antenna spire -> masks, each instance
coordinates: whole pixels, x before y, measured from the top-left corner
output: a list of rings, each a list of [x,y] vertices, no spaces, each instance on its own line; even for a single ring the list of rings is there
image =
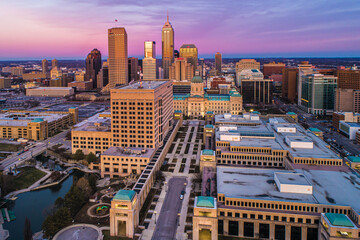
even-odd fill
[[[167,22],[169,22],[169,14],[167,9]]]

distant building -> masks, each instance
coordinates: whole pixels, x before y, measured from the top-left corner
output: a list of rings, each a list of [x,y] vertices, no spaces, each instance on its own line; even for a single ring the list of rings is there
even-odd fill
[[[360,115],[359,113],[347,112],[333,112],[332,116],[332,120],[333,126],[334,128],[339,129],[339,127],[340,121],[356,123],[360,123]]]
[[[219,52],[218,51],[215,55],[215,65],[216,73],[217,75],[221,74],[222,70],[222,54]]]
[[[74,93],[74,89],[70,87],[40,87],[36,88],[30,88],[26,89],[26,96],[38,96],[57,97],[64,97],[75,94]]]
[[[193,44],[183,44],[180,49],[180,58],[184,58],[188,61],[187,62],[192,64],[194,72],[196,70],[198,61],[198,51],[197,47]]]
[[[35,72],[36,71],[29,73],[24,73],[22,76],[23,80],[27,80],[40,79],[44,79],[49,78],[49,73]]]
[[[351,89],[360,90],[360,70],[354,70],[348,69],[350,70],[339,70],[337,71],[338,81],[338,88],[345,89]]]
[[[252,69],[256,69],[260,70],[260,63],[253,59],[241,59],[240,61],[236,63],[235,71],[236,73],[236,79],[237,83],[239,81],[239,77],[240,73],[244,70]]]
[[[155,41],[145,41],[144,44],[144,58],[156,58],[156,50],[155,43],[156,45]]]
[[[279,63],[272,62],[264,64],[263,65],[263,73],[265,78],[269,78],[271,75],[276,74],[281,74],[283,73],[283,69],[285,69],[286,65],[283,63]]]
[[[193,65],[187,62],[188,61],[184,58],[176,58],[174,62],[169,68],[169,78],[172,80],[182,81],[183,80],[188,80],[190,81],[194,76],[194,74]]]
[[[11,87],[11,79],[9,78],[0,77],[0,89],[10,89]]]
[[[11,75],[21,77],[23,75],[24,71],[24,67],[20,66],[16,66],[18,67],[11,67]]]
[[[97,88],[97,76],[102,66],[101,54],[99,50],[97,49],[93,49],[87,56],[86,61],[85,59],[86,67],[86,73],[85,71],[84,81],[92,81],[92,88]]]
[[[359,113],[360,111],[360,90],[352,89],[345,89],[337,88],[335,91],[335,111],[340,112],[355,112]]]
[[[165,24],[162,29],[162,68],[164,72],[164,77],[162,78],[159,75],[159,79],[165,79],[169,79],[169,68],[174,61],[174,30],[170,22],[169,21],[169,16],[167,16],[167,20]]]
[[[97,79],[97,88],[100,89],[101,89],[107,85],[109,81],[109,75],[108,66],[108,62],[106,61],[107,62],[103,62],[102,67],[98,74]]]
[[[50,78],[53,79],[54,79],[62,77],[63,73],[62,74],[62,70],[57,67],[55,67],[51,69],[50,74]]]
[[[93,88],[93,82],[91,81],[80,81],[82,82],[77,81],[73,81],[73,82],[68,83],[68,87],[76,88],[77,91],[83,91],[92,90]]]
[[[42,73],[44,74],[48,73],[49,69],[48,68],[48,63],[47,59],[43,59],[42,62]]]
[[[138,69],[138,58],[130,57],[128,59],[128,77],[129,77],[128,81],[135,81],[139,80],[139,76],[137,71]]]
[[[241,89],[241,94],[243,98],[243,103],[261,104],[259,103],[266,104],[272,104],[273,89],[272,91],[273,85],[273,79],[264,79],[264,77],[260,70],[256,69],[245,69],[238,75],[239,77],[237,84]]]
[[[303,75],[312,74],[314,66],[310,64],[309,63],[308,61],[304,61],[299,64],[298,65],[298,73],[297,80],[298,78],[297,85],[297,92],[298,97],[297,99],[299,107],[301,105],[302,97],[302,77]]]
[[[317,115],[327,115],[331,114],[334,110],[335,92],[337,85],[337,77],[324,75],[313,71],[314,72],[307,72],[307,74],[302,74],[300,79],[302,92],[301,95],[301,107],[309,113]]]
[[[107,85],[103,89],[103,91],[108,91],[118,85],[123,85],[128,83],[128,54],[127,33],[124,27],[117,27],[115,28],[108,29],[108,42],[109,54],[108,61],[109,81]]]
[[[57,68],[59,67],[58,62],[58,60],[57,59],[53,59],[52,62],[52,69]]]
[[[285,68],[283,69],[282,78],[282,97],[289,100],[291,103],[295,103],[297,99],[297,94],[298,68]]]
[[[143,59],[143,80],[156,80],[156,59],[151,57],[148,57]]]

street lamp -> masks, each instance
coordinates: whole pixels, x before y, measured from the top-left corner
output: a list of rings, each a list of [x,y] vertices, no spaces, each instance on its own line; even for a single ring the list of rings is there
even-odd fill
[[[155,226],[156,224],[156,217],[157,211],[154,211],[155,217]]]
[[[180,226],[180,219],[181,213],[176,214],[178,215],[178,226]]]

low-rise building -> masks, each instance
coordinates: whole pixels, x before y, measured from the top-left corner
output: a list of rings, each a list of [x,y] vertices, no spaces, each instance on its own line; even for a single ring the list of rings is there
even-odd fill
[[[360,129],[360,123],[340,121],[339,126],[339,130],[347,136],[351,140],[355,140],[356,138],[356,131],[357,133]]]
[[[35,88],[30,88],[26,89],[26,96],[38,96],[57,97],[64,97],[74,95],[74,89],[71,87],[39,87]]]
[[[339,129],[340,120],[341,121],[349,122],[360,123],[360,115],[359,113],[347,112],[334,112],[332,116],[332,120],[333,126],[335,129]]]
[[[82,91],[91,90],[93,87],[93,82],[91,81],[74,81],[69,83],[68,82],[68,87],[75,88],[76,88],[77,91]]]

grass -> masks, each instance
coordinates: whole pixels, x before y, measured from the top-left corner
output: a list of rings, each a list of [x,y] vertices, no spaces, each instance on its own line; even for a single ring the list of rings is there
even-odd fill
[[[21,168],[21,173],[17,176],[15,177],[13,181],[14,183],[15,189],[18,190],[27,188],[40,179],[46,175],[46,173],[42,171],[35,168],[29,167],[24,167],[26,168]]]
[[[16,145],[17,144],[12,144],[0,143],[0,151],[15,152],[17,152],[21,147],[21,145],[20,144]]]

